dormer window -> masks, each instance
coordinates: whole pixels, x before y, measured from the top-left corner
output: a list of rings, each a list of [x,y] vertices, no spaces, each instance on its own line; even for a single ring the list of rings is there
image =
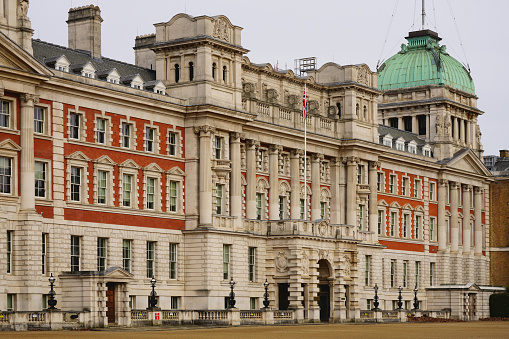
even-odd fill
[[[64,56],[66,55],[61,55],[61,56],[49,58],[44,59],[44,62],[47,66],[52,67],[56,70],[64,72],[69,72],[69,68],[70,64],[69,60]]]
[[[92,64],[91,62],[88,62],[84,64],[80,64],[71,66],[72,71],[75,73],[88,78],[95,78],[96,69]]]
[[[417,154],[417,146],[416,142],[412,140],[412,141],[409,142],[407,148],[409,153],[416,154]]]
[[[405,143],[403,138],[398,138],[395,142],[396,150],[400,151],[404,151],[405,149]]]
[[[428,145],[424,145],[422,148],[422,152],[424,156],[429,157],[431,157],[431,147]]]
[[[392,148],[393,141],[393,137],[389,134],[388,134],[384,136],[383,135],[382,144],[385,146]]]

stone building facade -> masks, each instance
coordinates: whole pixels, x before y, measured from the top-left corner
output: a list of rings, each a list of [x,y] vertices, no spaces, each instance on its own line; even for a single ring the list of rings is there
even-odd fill
[[[152,275],[156,278],[159,306],[164,309],[214,310],[224,308],[230,280],[235,280],[237,305],[241,309],[262,308],[263,282],[268,279],[271,308],[293,310],[299,321],[347,321],[360,318],[360,309],[372,309],[375,283],[378,287],[382,310],[393,309],[401,285],[405,307],[410,309],[416,285],[422,310],[433,306],[427,288],[444,284],[489,284],[489,258],[486,251],[489,235],[490,174],[478,158],[482,154],[475,91],[452,82],[404,84],[387,89],[377,83],[383,77],[364,64],[341,66],[330,62],[302,77],[266,64],[251,63],[241,43],[241,29],[225,17],[176,15],[168,22],[155,24],[156,33],[135,38],[136,66],[100,56],[100,9],[94,5],[69,10],[69,48],[37,40],[26,45],[25,32],[31,32],[28,18],[5,11],[0,43],[4,52],[0,58],[0,161],[2,167],[0,237],[0,310],[39,310],[46,307],[48,274],[55,275],[58,306],[64,310],[93,312],[91,326],[130,325],[130,309],[146,309]],[[479,312],[465,315],[465,309],[476,309],[474,298],[461,298],[456,317],[482,317],[485,304],[478,306]],[[409,40],[410,49],[426,46],[412,43],[412,39],[439,40],[435,32],[418,31]],[[307,88],[307,119],[302,116],[303,88]],[[0,7],[11,8],[17,1],[3,0]],[[409,121],[404,129],[390,120]]]

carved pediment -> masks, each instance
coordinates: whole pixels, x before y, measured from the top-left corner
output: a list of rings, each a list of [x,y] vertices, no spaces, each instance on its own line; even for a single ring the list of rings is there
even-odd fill
[[[12,68],[36,74],[47,76],[51,76],[54,74],[40,63],[30,54],[11,40],[4,34],[0,32],[0,67]]]
[[[81,161],[85,161],[87,162],[91,160],[91,159],[87,157],[84,153],[80,151],[77,151],[68,156],[65,157],[68,159]]]
[[[107,165],[113,166],[117,164],[109,157],[110,156],[104,155],[94,161],[95,163]]]
[[[140,167],[134,160],[130,159],[127,160],[125,160],[122,164],[121,162],[120,167],[125,167],[139,169]]]
[[[180,168],[176,166],[174,167],[168,171],[168,174],[172,175],[185,176],[185,172]]]
[[[452,158],[448,159],[441,163],[445,166],[463,171],[487,176],[491,176],[491,174],[482,161],[469,149],[465,149],[456,153]]]
[[[159,172],[163,172],[162,168],[157,164],[156,163],[152,163],[150,164],[144,168],[147,171]]]
[[[21,151],[21,147],[15,143],[15,142],[10,139],[7,139],[0,142],[0,149],[4,150],[15,151]]]

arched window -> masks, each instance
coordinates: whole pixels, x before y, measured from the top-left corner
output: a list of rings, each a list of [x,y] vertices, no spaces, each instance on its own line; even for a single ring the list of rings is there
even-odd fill
[[[192,81],[194,77],[194,64],[193,62],[189,62],[189,80]]]
[[[223,66],[223,81],[226,82],[227,76],[227,67],[225,66]]]
[[[342,111],[341,110],[341,103],[337,103],[336,105],[338,110],[338,118],[341,118]]]
[[[216,63],[213,63],[212,66],[212,75],[213,79],[216,79],[216,73],[217,67]]]
[[[175,64],[175,82],[178,83],[180,79],[180,68],[179,64]]]

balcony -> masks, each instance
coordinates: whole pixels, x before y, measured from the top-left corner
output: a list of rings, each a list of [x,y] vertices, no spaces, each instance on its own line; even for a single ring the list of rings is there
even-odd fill
[[[218,177],[222,178],[226,177],[231,170],[230,164],[230,160],[224,159],[213,159],[212,162],[212,168]]]

